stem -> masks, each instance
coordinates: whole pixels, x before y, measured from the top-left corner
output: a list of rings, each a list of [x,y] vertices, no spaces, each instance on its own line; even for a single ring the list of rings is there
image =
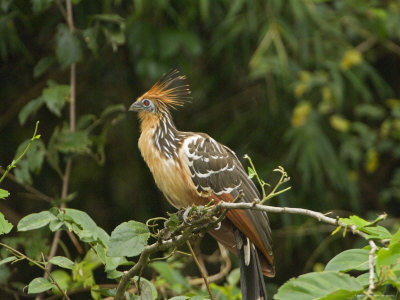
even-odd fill
[[[62,289],[51,274],[49,269],[46,267],[46,263],[41,263],[32,259],[19,251],[5,244],[0,242],[0,246],[2,246],[8,250],[13,254],[19,257],[19,259],[23,259],[27,260],[31,263],[45,271],[48,276],[51,280],[54,285],[55,285],[66,299],[70,300],[70,299],[63,289]]]
[[[210,296],[211,300],[214,300],[214,296],[213,295],[210,287],[209,284],[207,275],[204,270],[200,264],[194,251],[189,241],[186,241],[186,243],[189,248],[193,258],[203,278],[207,289]]]
[[[38,129],[39,121],[37,121],[36,124],[35,128],[34,133],[29,143],[22,153],[17,159],[12,161],[10,165],[8,165],[1,178],[0,179],[0,183],[3,181],[9,171],[16,166],[16,165],[22,157],[26,154],[34,140],[39,139],[37,138],[41,137],[36,135]]]
[[[76,65],[75,63],[70,66],[70,104],[69,119],[70,131],[74,132],[76,128]],[[62,179],[62,184],[61,199],[67,198],[72,163],[72,159],[68,158],[65,169],[64,175]],[[72,4],[71,0],[66,0],[66,5],[67,23],[69,28],[71,32],[75,32]],[[61,234],[61,231],[57,231],[54,236],[48,259],[49,261],[56,254]],[[62,209],[66,207],[66,203],[61,203],[60,208]],[[52,267],[52,263],[49,263],[47,268],[51,271]],[[41,299],[40,295],[36,299]],[[45,277],[46,279],[46,274],[51,274],[46,272]]]

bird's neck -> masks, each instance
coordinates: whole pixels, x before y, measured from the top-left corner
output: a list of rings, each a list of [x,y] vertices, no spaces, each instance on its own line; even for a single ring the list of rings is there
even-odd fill
[[[184,134],[176,129],[175,125],[169,112],[163,112],[159,114],[146,113],[146,115],[139,116],[141,120],[141,133],[147,135],[149,139],[151,138],[154,146],[160,153],[160,154],[168,159],[173,158],[177,158],[178,154],[178,150],[184,138]],[[150,143],[150,140],[146,141]]]

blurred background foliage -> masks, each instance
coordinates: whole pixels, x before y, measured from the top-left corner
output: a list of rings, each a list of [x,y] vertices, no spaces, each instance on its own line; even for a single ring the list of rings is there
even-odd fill
[[[50,208],[50,204],[23,187],[31,186],[49,196],[53,205],[68,200],[68,206],[84,210],[102,227],[109,232],[119,223],[132,219],[143,222],[152,217],[163,216],[174,209],[163,199],[137,149],[138,125],[135,114],[122,112],[165,72],[174,67],[186,74],[193,93],[193,101],[173,114],[180,130],[205,132],[234,150],[240,158],[246,153],[251,156],[262,178],[274,183],[278,176],[271,171],[278,165],[283,165],[292,178],[292,190],[273,200],[272,205],[300,207],[347,216],[352,212],[373,219],[383,211],[388,212],[387,226],[398,226],[400,214],[400,12],[400,0],[233,0],[152,0],[114,0],[94,1],[72,0],[76,32],[70,32],[63,16],[62,0],[0,0],[0,92],[2,104],[0,108],[0,165],[6,166],[24,146],[38,119],[41,137],[15,171],[16,181],[8,180],[5,184],[12,197],[0,203],[0,209],[13,224],[26,214]],[[277,278],[268,280],[270,289],[303,272],[319,268],[337,253],[358,243],[356,239],[329,236],[332,227],[321,226],[300,216],[271,215],[277,265]],[[77,131],[73,134],[68,131],[69,66],[77,61]],[[40,235],[14,238],[13,243],[23,243],[35,255],[51,246],[51,233],[44,231]],[[62,171],[67,158],[73,158],[68,199],[60,200]],[[3,288],[9,281],[24,282],[26,274],[3,267],[0,278]],[[201,247],[208,255],[216,249],[216,244],[207,237]],[[29,246],[30,240],[35,238],[36,248]]]

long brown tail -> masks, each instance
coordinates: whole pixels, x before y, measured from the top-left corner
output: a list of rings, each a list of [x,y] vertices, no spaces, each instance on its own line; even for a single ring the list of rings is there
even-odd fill
[[[257,251],[253,243],[241,232],[238,229],[236,232],[236,244],[238,251],[239,264],[240,268],[241,284],[242,300],[267,300],[267,295],[264,282],[264,279]]]

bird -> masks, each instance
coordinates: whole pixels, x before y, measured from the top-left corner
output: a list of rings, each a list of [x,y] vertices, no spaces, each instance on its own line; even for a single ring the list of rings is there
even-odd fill
[[[187,208],[193,205],[205,205],[213,201],[217,203],[221,201],[231,202],[237,199],[244,202],[253,202],[260,199],[260,194],[254,183],[248,176],[240,161],[234,151],[204,133],[200,133],[179,131],[174,124],[171,112],[190,100],[191,91],[186,81],[186,77],[177,70],[172,70],[163,75],[152,87],[131,104],[129,111],[137,112],[140,124],[140,136],[138,142],[138,146],[142,156],[153,176],[156,184],[170,204],[178,209]],[[255,210],[242,210],[236,209],[228,211],[226,217],[218,228],[213,228],[209,232],[215,239],[238,257],[241,278],[240,282],[243,300],[267,300],[267,295],[263,276],[275,277],[275,267],[270,224],[266,212]]]

